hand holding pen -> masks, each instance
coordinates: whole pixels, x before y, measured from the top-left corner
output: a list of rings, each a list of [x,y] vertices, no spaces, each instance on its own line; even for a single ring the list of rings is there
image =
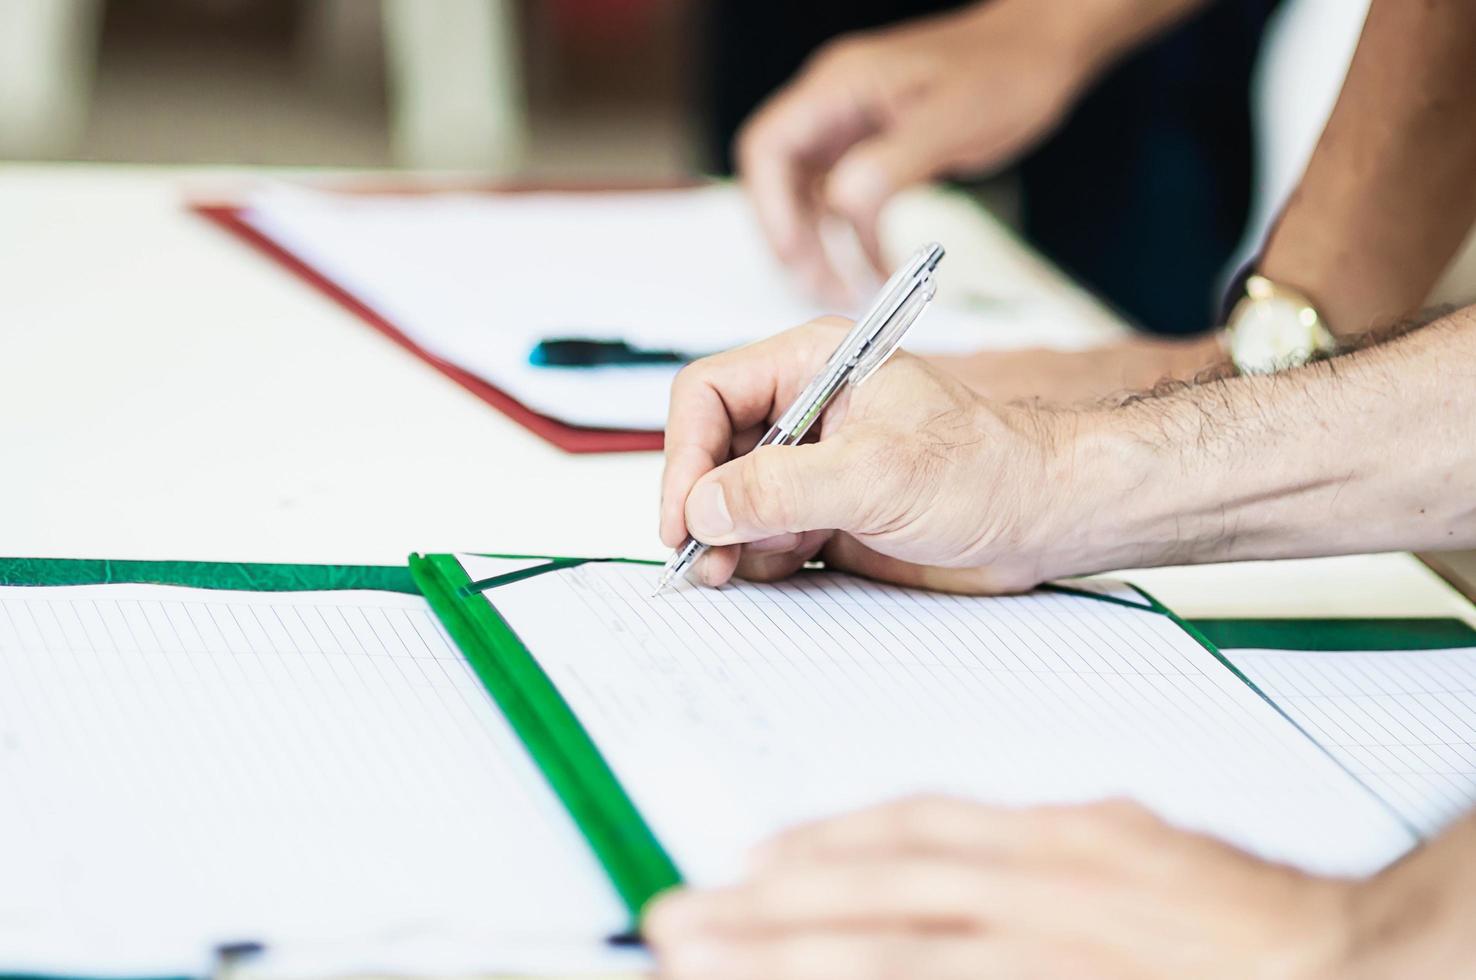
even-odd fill
[[[830,368],[855,356],[850,343],[861,327],[846,332],[844,320],[820,320],[767,340],[699,361],[683,371],[674,388],[667,433],[661,526],[662,541],[683,551],[704,549],[683,543],[689,532],[708,549],[693,577],[709,585],[724,582],[737,571],[749,578],[770,579],[787,575],[811,559],[896,581],[975,591],[996,591],[1034,574],[1035,565],[1016,567],[1008,538],[1033,531],[1010,521],[1018,507],[1005,507],[991,494],[1008,473],[1010,488],[1031,485],[1047,471],[1040,461],[1050,449],[1021,427],[1013,409],[996,408],[963,385],[905,353],[855,363],[876,375],[857,387],[854,366],[845,397],[832,405],[818,443],[800,443],[790,421],[814,422],[817,390],[826,392]],[[895,326],[909,321],[920,299],[883,306],[908,312]],[[758,446],[763,436],[784,429],[778,443]],[[896,337],[877,329],[872,336],[896,343]],[[1044,501],[1052,488],[1044,484],[1035,490]]]

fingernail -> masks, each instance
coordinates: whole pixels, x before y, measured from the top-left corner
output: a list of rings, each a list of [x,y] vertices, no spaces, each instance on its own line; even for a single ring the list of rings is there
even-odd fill
[[[695,488],[688,499],[686,509],[689,531],[699,540],[704,541],[730,533],[734,527],[721,486],[716,480]]]

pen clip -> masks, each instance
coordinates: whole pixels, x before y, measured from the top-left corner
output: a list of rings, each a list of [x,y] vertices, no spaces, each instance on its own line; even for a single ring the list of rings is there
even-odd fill
[[[872,343],[859,357],[850,377],[850,384],[854,386],[862,384],[878,370],[900,346],[907,332],[921,315],[927,304],[935,296],[936,284],[931,273],[926,273],[918,281],[916,285],[881,329]]]

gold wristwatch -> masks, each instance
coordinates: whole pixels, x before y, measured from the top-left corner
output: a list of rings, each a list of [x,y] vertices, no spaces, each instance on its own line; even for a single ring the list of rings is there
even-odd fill
[[[1226,348],[1238,371],[1243,374],[1268,374],[1299,366],[1317,355],[1334,352],[1336,341],[1310,299],[1300,292],[1257,274],[1251,274],[1244,280],[1244,294],[1231,310],[1226,322]]]

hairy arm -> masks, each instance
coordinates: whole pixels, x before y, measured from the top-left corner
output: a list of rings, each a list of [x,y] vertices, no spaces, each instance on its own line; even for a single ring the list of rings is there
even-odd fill
[[[1065,482],[1079,499],[1068,511],[1080,514],[1077,565],[1097,569],[1148,565],[1476,546],[1476,306],[1448,316],[1395,341],[1277,375],[1212,382],[1090,414],[1063,413],[1055,419],[1068,431],[1060,443]]]
[[[1267,243],[1260,268],[1268,277],[1300,288],[1312,298],[1338,335],[1357,334],[1378,323],[1410,313],[1422,304],[1476,220],[1476,4],[1466,0],[1373,0],[1345,85],[1304,176]]]

